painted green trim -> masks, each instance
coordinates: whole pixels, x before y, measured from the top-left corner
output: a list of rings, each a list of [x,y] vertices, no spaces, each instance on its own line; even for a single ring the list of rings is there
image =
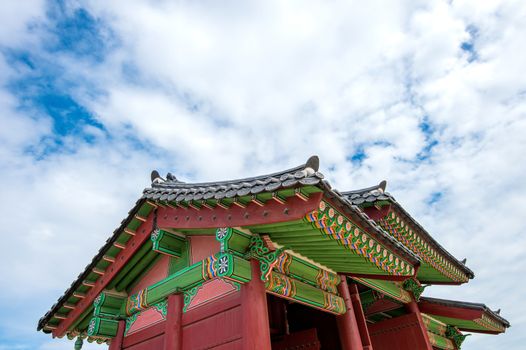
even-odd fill
[[[319,209],[305,216],[305,221],[310,223],[315,228],[319,230],[344,247],[363,257],[379,269],[386,272],[391,275],[400,276],[410,276],[414,274],[415,270],[413,266],[406,260],[381,243],[348,219],[345,215],[341,213],[326,201],[322,200],[319,205]]]
[[[126,318],[125,333],[126,336],[129,330],[133,324],[137,319],[140,313],[136,313]]]
[[[151,240],[153,243],[152,249],[157,252],[168,255],[174,257],[180,257],[185,247],[185,243],[186,239],[169,232],[159,229],[155,229],[151,235]]]
[[[334,294],[337,294],[337,287],[340,282],[340,279],[338,275],[316,266],[307,261],[296,256],[294,256],[286,252],[282,252],[276,259],[273,265],[274,270],[316,287]]]
[[[346,312],[344,301],[340,296],[330,293],[277,272],[271,271],[268,279],[265,283],[266,291],[272,294],[275,294],[286,299],[293,300],[335,314],[342,314]]]
[[[447,338],[428,331],[427,334],[429,340],[434,349],[435,348],[447,350],[454,350],[456,349],[454,344],[452,340]]]
[[[112,318],[116,319],[120,317],[120,309],[123,303],[126,298],[125,296],[113,295],[106,292],[103,292],[97,296],[93,303],[94,306],[93,311],[93,316],[97,317]]]
[[[99,337],[112,338],[116,336],[118,327],[118,320],[109,319],[98,317],[93,317],[90,322],[87,332],[88,336],[95,337]]]
[[[197,294],[200,288],[201,289],[203,285],[201,284],[189,289],[184,292],[184,303],[183,312],[184,314],[187,310],[190,304],[193,299]]]
[[[409,279],[403,282],[403,288],[407,291],[411,292],[413,295],[417,303],[420,299],[421,294],[422,294],[427,286],[422,286],[417,280],[413,279]]]
[[[439,282],[444,281],[450,281],[463,283],[468,281],[469,277],[463,272],[452,262],[440,252],[431,246],[411,225],[406,222],[396,213],[392,211],[383,218],[378,221],[379,225],[392,236],[420,257],[422,258],[422,265],[419,270],[418,278],[422,280]],[[427,270],[432,269],[435,273]]]
[[[283,248],[272,251],[266,247],[263,241],[259,235],[253,235],[251,239],[249,250],[245,256],[247,259],[254,258],[259,260],[259,264],[261,273],[261,280],[266,281],[272,269],[278,258],[284,250]]]
[[[124,278],[128,277],[130,275],[130,271],[145,255],[151,251],[152,247],[151,242],[147,241],[139,249],[127,263],[112,281],[108,284],[107,289],[111,289],[115,288],[118,283]]]
[[[403,288],[400,282],[388,281],[385,280],[371,279],[352,277],[352,279],[359,283],[371,288],[376,291],[389,297],[397,301],[404,303],[408,303],[412,301],[412,298],[408,291]]]
[[[428,331],[442,336],[446,336],[447,326],[446,324],[424,313],[422,313],[422,318],[425,326]]]
[[[471,335],[472,334],[463,334],[455,327],[447,324],[447,328],[445,333],[446,337],[450,338],[455,344],[458,350],[460,350],[462,345],[462,344],[466,338],[467,337]]]
[[[232,254],[226,253],[217,253],[201,261],[181,270],[166,278],[128,297],[126,301],[121,307],[121,314],[130,315],[153,305],[169,295],[175,293],[181,292],[199,285],[208,280],[216,278],[223,278],[242,283],[248,282],[251,278],[250,263],[242,258]]]
[[[221,252],[231,252],[235,254],[243,255],[246,251],[251,241],[252,236],[241,231],[236,229],[230,228],[218,228],[216,231],[216,240],[220,242],[221,249],[220,247]]]

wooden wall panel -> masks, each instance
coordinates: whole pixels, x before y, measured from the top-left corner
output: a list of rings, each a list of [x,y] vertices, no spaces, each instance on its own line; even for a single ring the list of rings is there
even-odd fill
[[[369,326],[369,332],[374,350],[388,350],[427,349],[426,340],[427,334],[423,334],[419,324],[417,316],[414,314],[410,314],[398,317],[373,324]]]
[[[165,322],[162,322],[135,333],[131,335],[124,337],[123,342],[123,349],[128,350],[128,349],[135,350],[134,346],[139,344],[146,343],[151,339],[161,337],[161,339],[164,335],[165,327]]]
[[[140,343],[138,343],[129,347],[123,348],[126,350],[148,350],[159,349],[163,349],[164,343],[164,334],[162,334],[155,337],[146,340]]]
[[[241,349],[242,325],[241,300],[239,291],[238,292],[189,311],[183,315],[183,349],[193,350],[202,349]]]

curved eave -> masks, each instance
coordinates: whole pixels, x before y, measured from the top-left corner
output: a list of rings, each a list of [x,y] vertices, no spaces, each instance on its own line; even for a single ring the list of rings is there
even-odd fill
[[[357,206],[352,204],[347,198],[338,191],[331,188],[330,184],[326,181],[323,181],[319,184],[324,191],[325,197],[336,204],[337,207],[345,213],[353,220],[361,224],[366,229],[373,234],[386,245],[409,261],[413,266],[418,267],[421,261],[419,257],[413,252],[386,232],[372,219]]]
[[[357,190],[341,192],[341,195],[355,205],[364,208],[377,205],[381,206],[388,203],[392,206],[390,210],[394,210],[401,218],[410,223],[413,229],[432,247],[446,258],[451,263],[466,275],[470,279],[474,278],[474,272],[456,258],[433,238],[422,226],[419,222],[410,215],[395,199],[392,195],[385,191],[386,186],[386,182],[382,181],[379,185]],[[433,283],[433,281],[422,281],[426,283]]]
[[[456,326],[461,330],[475,332],[492,333],[496,334],[501,332],[510,327],[510,323],[497,312],[493,311],[484,304],[428,297],[421,297],[419,303],[419,307],[423,313],[430,314],[443,320],[447,323]],[[499,326],[500,330],[493,328],[482,329],[482,327],[471,327],[464,321],[470,321],[475,322],[485,317],[495,324]]]
[[[45,326],[50,322],[69,299],[74,296],[74,294],[79,288],[83,286],[83,283],[93,271],[97,264],[102,261],[107,252],[112,248],[119,236],[131,222],[142,207],[147,201],[142,198],[137,200],[133,208],[129,212],[127,217],[123,219],[120,226],[114,230],[112,236],[107,239],[105,244],[100,248],[98,253],[93,257],[91,262],[86,266],[83,272],[79,274],[76,280],[72,282],[70,286],[50,309],[38,322],[37,331],[43,330],[46,334],[52,332]]]

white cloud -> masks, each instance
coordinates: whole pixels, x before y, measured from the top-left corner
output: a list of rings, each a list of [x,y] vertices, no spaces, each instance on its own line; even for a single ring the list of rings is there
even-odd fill
[[[514,326],[502,337],[479,336],[466,340],[464,349],[518,348],[525,340],[518,330],[526,323],[523,306],[517,306],[525,287],[516,277],[525,266],[523,208],[521,201],[526,192],[522,177],[526,170],[526,79],[523,73],[526,53],[521,44],[526,34],[526,7],[521,1],[493,2],[443,1],[388,3],[376,1],[357,4],[345,2],[229,2],[220,6],[212,2],[127,1],[126,6],[113,2],[91,2],[85,5],[119,44],[101,63],[60,52],[51,54],[40,46],[51,35],[42,31],[46,26],[29,26],[45,17],[42,6],[10,7],[5,13],[21,12],[18,20],[10,19],[0,31],[0,45],[20,48],[24,42],[42,58],[54,63],[64,71],[63,79],[79,83],[68,92],[94,114],[110,135],[90,126],[85,128],[96,140],[90,144],[71,136],[64,139],[66,152],[36,160],[23,150],[29,145],[39,146],[41,138],[51,135],[51,119],[35,112],[17,108],[18,98],[5,88],[6,83],[26,73],[0,59],[0,122],[8,127],[0,130],[0,163],[6,166],[0,173],[1,213],[6,213],[2,231],[2,258],[12,262],[0,269],[0,279],[7,297],[21,299],[40,291],[48,298],[39,306],[43,312],[80,272],[128,210],[148,180],[148,171],[154,167],[187,180],[212,180],[253,175],[299,164],[315,153],[320,154],[322,171],[340,190],[369,186],[387,178],[389,190],[441,243],[459,258],[465,257],[478,276],[465,287],[430,287],[427,294],[483,302],[494,308],[501,307]],[[359,165],[348,160],[356,152],[363,149],[365,157]],[[148,149],[135,148],[129,139],[138,138]],[[433,193],[443,193],[438,203],[427,205]],[[463,42],[472,43],[473,53],[461,49]],[[431,131],[422,130],[423,121]]]

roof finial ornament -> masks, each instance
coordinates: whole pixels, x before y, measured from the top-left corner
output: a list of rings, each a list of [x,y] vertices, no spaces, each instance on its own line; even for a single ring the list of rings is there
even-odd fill
[[[161,183],[166,181],[162,178],[157,170],[153,170],[151,173],[151,182],[154,183]]]
[[[174,182],[178,182],[177,178],[171,173],[169,171],[166,176],[166,179],[169,181]]]
[[[499,315],[500,315],[501,309],[499,309],[494,312]]]
[[[319,157],[316,155],[314,155],[310,157],[305,164],[305,169],[310,168],[316,172],[319,170]]]
[[[378,186],[378,189],[381,190],[382,193],[385,192],[387,184],[387,182],[388,181],[384,180],[380,182]]]
[[[463,264],[465,265],[467,261],[467,258],[465,258],[461,261],[462,263]]]

